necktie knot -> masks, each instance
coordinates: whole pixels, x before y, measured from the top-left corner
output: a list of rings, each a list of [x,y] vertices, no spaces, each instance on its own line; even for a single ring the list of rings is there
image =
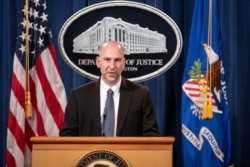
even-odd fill
[[[110,87],[110,90],[109,88],[107,92],[108,96],[113,96],[113,91]]]

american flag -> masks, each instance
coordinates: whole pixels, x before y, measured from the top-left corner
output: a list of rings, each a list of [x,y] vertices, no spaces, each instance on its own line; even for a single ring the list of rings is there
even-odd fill
[[[54,46],[51,40],[52,36],[48,26],[48,15],[46,9],[46,4],[45,0],[29,0],[29,6],[28,10],[29,20],[27,23],[24,16],[26,16],[25,3],[19,14],[20,18],[20,24],[18,24],[18,29],[16,45],[16,49],[14,54],[12,80],[10,99],[10,104],[8,120],[6,159],[6,166],[11,167],[19,166],[21,167],[25,166],[27,167],[31,166],[31,152],[32,146],[30,141],[30,137],[35,136],[58,136],[59,131],[63,124],[64,118],[64,111],[66,104],[66,95],[60,72],[55,50]],[[28,41],[29,39],[29,80],[32,108],[32,117],[29,118],[25,117],[25,102],[26,80],[25,59],[26,51],[25,38],[26,40],[25,29],[27,24],[29,28]]]

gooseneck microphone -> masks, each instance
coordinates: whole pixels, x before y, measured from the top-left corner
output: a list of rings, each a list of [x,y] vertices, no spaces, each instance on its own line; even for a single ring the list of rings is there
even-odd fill
[[[107,107],[104,107],[103,117],[102,126],[102,136],[105,136],[104,132],[104,128],[106,119],[107,111]]]

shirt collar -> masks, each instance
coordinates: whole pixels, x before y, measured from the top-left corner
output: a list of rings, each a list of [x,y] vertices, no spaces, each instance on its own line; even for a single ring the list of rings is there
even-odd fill
[[[100,83],[102,88],[105,90],[106,93],[108,89],[111,88],[113,90],[114,94],[115,97],[118,93],[119,95],[119,92],[121,84],[121,77],[120,77],[118,82],[116,84],[111,87],[106,84],[102,79],[102,77]]]

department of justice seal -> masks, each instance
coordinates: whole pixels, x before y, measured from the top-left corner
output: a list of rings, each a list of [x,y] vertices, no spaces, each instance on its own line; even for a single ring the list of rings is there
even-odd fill
[[[100,72],[95,63],[95,59],[99,52],[100,46],[107,41],[117,41],[123,46],[126,57],[126,65],[122,73],[123,76],[131,81],[140,82],[154,78],[168,70],[178,59],[182,49],[182,36],[179,28],[172,18],[162,11],[154,7],[140,3],[128,1],[110,1],[99,3],[83,8],[75,13],[65,22],[60,31],[58,41],[59,49],[64,60],[72,69],[90,79],[98,79],[100,75]]]
[[[130,167],[126,160],[116,153],[112,151],[106,150],[96,150],[86,154],[82,157],[80,159],[77,163],[75,167]]]

